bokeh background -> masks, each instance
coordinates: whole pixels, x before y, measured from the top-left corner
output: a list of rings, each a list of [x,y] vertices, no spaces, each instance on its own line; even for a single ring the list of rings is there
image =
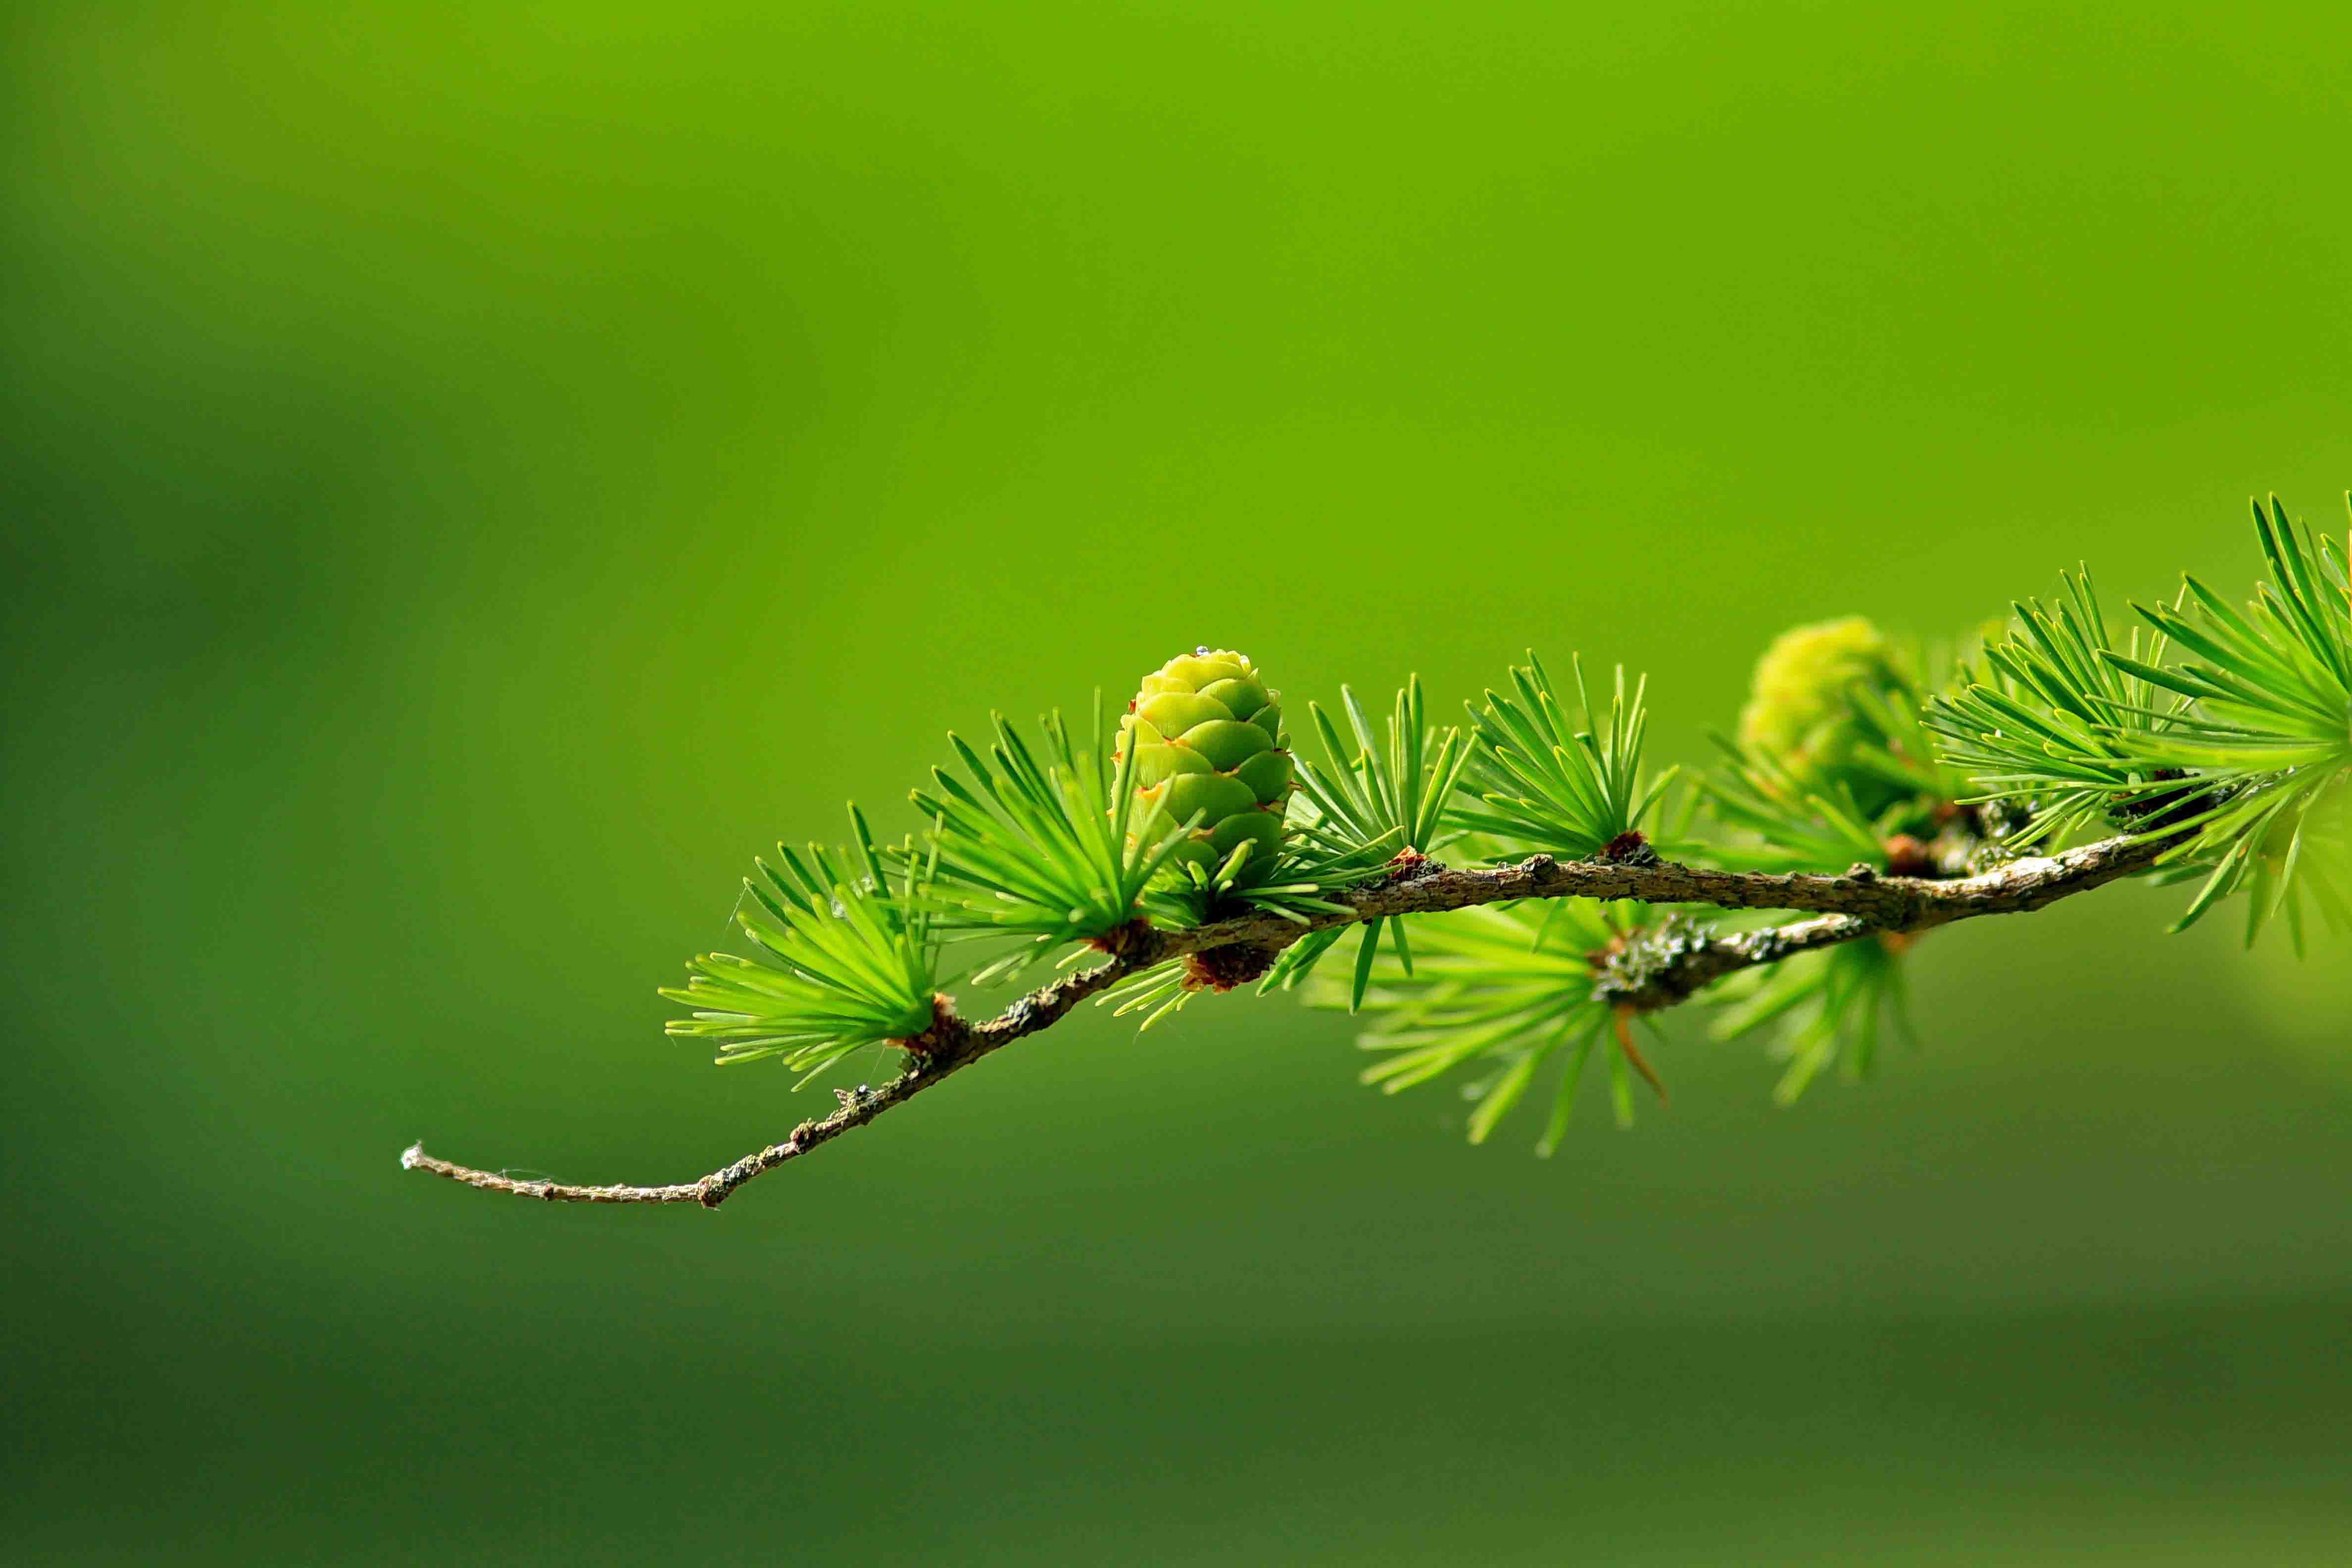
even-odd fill
[[[1472,1151],[1449,1093],[1367,1094],[1345,1018],[1234,999],[1139,1041],[1096,1012],[709,1213],[544,1208],[399,1173],[403,1145],[582,1180],[683,1179],[775,1137],[827,1094],[663,1038],[655,988],[721,936],[739,871],[776,837],[833,837],[854,794],[891,829],[947,730],[1087,700],[1200,641],[1246,647],[1297,700],[1422,675],[1450,706],[1532,645],[1650,671],[1660,755],[1699,761],[1773,631],[1856,607],[1924,633],[1970,624],[2087,558],[2118,606],[2193,568],[2242,589],[2255,574],[2245,498],[2270,489],[2334,528],[2352,474],[2352,188],[2341,92],[2352,15],[2337,5],[1071,6],[19,4],[5,16],[5,281],[6,1130],[0,1556],[13,1562],[2340,1563],[2351,1557],[2352,963],[2239,951],[2230,923],[2161,940],[2175,897],[2131,889],[1939,935],[1920,954],[1923,1047],[1776,1111],[1769,1060],[1672,1019],[1673,1106],[1619,1133],[1596,1099],[1549,1163],[1521,1122]]]

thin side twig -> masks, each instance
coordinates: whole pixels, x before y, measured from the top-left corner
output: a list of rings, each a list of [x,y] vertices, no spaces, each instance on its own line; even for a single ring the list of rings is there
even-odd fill
[[[1601,994],[1645,1013],[1677,1005],[1715,981],[1738,971],[1870,936],[1911,936],[1956,921],[1995,914],[2031,912],[2062,899],[2145,871],[2175,840],[2117,837],[2048,858],[2021,858],[1979,876],[1939,882],[1879,878],[1880,884],[1899,883],[1918,889],[1918,901],[1903,920],[1886,921],[1858,913],[1837,913],[1733,934],[1702,935],[1676,943],[1644,964],[1639,946],[1612,959],[1598,987]]]

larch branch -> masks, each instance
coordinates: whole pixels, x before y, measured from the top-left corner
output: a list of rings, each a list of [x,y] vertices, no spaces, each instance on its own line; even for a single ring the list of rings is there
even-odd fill
[[[2149,868],[2168,841],[2120,836],[2050,857],[2016,859],[1980,875],[1948,879],[1878,876],[1862,866],[1843,876],[1727,871],[1665,862],[1561,861],[1547,854],[1495,868],[1454,868],[1416,857],[1402,860],[1383,881],[1331,897],[1345,908],[1300,921],[1260,912],[1176,931],[1133,925],[1102,940],[1110,957],[1025,994],[992,1021],[968,1024],[940,997],[931,1028],[903,1044],[911,1059],[908,1068],[873,1091],[844,1092],[834,1114],[799,1124],[786,1139],[691,1182],[662,1185],[578,1185],[519,1178],[446,1162],[412,1145],[401,1164],[485,1190],[556,1203],[691,1203],[714,1209],[740,1186],[878,1117],[1011,1042],[1054,1025],[1081,1001],[1164,959],[1248,943],[1276,952],[1310,932],[1402,914],[1431,913],[1528,899],[1582,898],[1809,913],[1813,919],[1727,935],[1688,926],[1651,950],[1637,942],[1610,963],[1598,984],[1601,994],[1642,1012],[1676,1005],[1727,973],[1867,936],[1913,933],[1978,916],[2027,911]]]

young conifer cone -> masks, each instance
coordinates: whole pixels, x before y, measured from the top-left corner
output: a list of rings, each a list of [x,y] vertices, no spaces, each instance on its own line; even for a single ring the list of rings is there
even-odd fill
[[[1170,861],[1171,868],[1186,862],[1212,873],[1243,843],[1252,847],[1241,868],[1244,878],[1270,869],[1281,840],[1286,801],[1292,786],[1292,759],[1285,748],[1277,693],[1267,689],[1245,655],[1202,647],[1192,655],[1179,656],[1145,679],[1121,725],[1121,751],[1133,746],[1137,830],[1145,831],[1157,812],[1170,823],[1182,823],[1199,812],[1202,818]]]
[[[1854,707],[1850,694],[1858,685],[1890,693],[1906,687],[1895,647],[1871,621],[1859,616],[1790,628],[1776,638],[1755,666],[1750,699],[1740,714],[1738,736],[1743,745],[1780,761],[1801,782],[1815,788],[1849,784],[1864,812],[1874,815],[1888,800],[1891,785],[1853,766],[1855,746],[1880,739],[1874,727]]]

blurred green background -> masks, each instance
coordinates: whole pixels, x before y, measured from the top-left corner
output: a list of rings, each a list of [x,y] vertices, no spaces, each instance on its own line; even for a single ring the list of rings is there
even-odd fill
[[[683,1179],[772,1139],[828,1095],[663,1038],[655,989],[722,934],[738,873],[775,837],[833,837],[854,794],[891,829],[946,731],[1112,689],[1199,641],[1245,647],[1297,700],[1423,674],[1451,706],[1532,645],[1650,671],[1660,754],[1699,761],[1773,631],[1853,608],[1930,633],[1976,621],[2088,558],[2119,604],[2193,568],[2243,587],[2250,492],[2336,528],[2352,468],[2352,185],[2340,97],[2352,13],[2338,5],[1022,6],[111,5],[14,5],[5,29],[5,918],[10,1008],[1,1556],[17,1562],[2299,1563],[2350,1558],[2352,964],[2238,952],[2229,923],[2160,941],[2177,896],[2129,889],[1937,936],[1919,956],[1924,1047],[1779,1112],[1765,1057],[1671,1019],[1674,1105],[1619,1134],[1597,1097],[1549,1164],[1521,1121],[1474,1152],[1448,1092],[1365,1093],[1346,1019],[1234,999],[1145,1038],[1094,1012],[709,1214],[532,1206],[399,1173],[402,1145],[583,1180]]]

